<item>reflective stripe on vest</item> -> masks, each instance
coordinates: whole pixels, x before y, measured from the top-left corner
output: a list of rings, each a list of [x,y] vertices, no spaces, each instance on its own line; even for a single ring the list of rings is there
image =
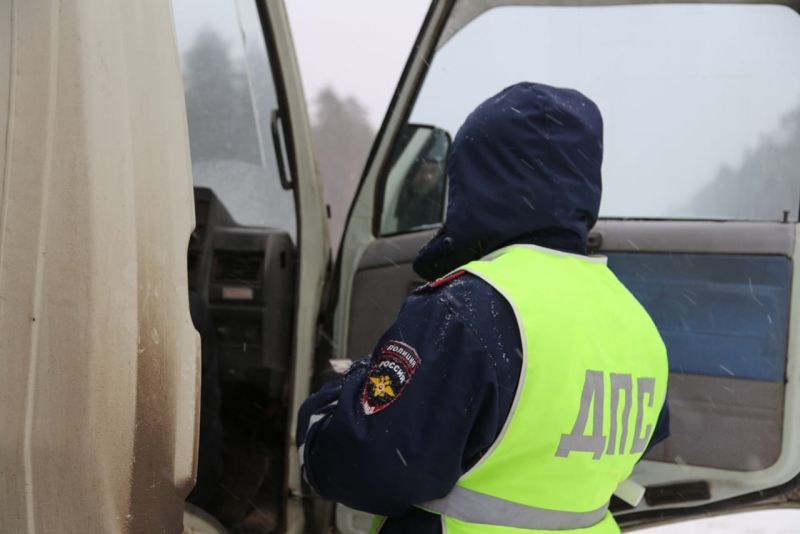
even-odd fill
[[[580,529],[581,534],[619,532],[606,506],[617,485],[631,474],[651,435],[666,394],[668,372],[665,347],[649,315],[606,266],[605,259],[572,255],[528,245],[514,245],[461,268],[489,283],[508,301],[515,314],[521,336],[522,368],[512,408],[495,443],[443,499],[419,505],[442,516],[449,533],[506,532],[507,527],[567,532]],[[487,357],[515,357],[488,353]]]
[[[577,529],[591,526],[602,520],[608,509],[608,502],[599,508],[588,512],[568,512],[545,509],[525,505],[476,492],[456,485],[445,498],[427,502],[422,508],[466,522],[520,528],[533,528],[545,530],[554,530]]]

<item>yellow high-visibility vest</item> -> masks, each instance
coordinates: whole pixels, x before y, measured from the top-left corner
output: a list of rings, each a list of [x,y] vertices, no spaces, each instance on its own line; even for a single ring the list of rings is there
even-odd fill
[[[527,245],[510,246],[461,268],[491,284],[512,305],[522,339],[522,368],[515,398],[504,426],[492,447],[457,483],[448,496],[419,506],[441,515],[447,534],[495,533],[499,534],[549,532],[592,534],[619,533],[619,528],[607,509],[610,498],[619,483],[628,478],[648,444],[666,395],[668,370],[665,345],[648,314],[608,268],[604,258],[580,256]]]

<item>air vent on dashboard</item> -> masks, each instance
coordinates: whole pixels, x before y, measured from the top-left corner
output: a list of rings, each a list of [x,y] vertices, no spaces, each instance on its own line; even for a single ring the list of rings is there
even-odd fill
[[[214,252],[212,268],[212,280],[215,282],[221,282],[241,284],[250,286],[255,285],[260,285],[260,280],[263,261],[263,252],[218,251]]]

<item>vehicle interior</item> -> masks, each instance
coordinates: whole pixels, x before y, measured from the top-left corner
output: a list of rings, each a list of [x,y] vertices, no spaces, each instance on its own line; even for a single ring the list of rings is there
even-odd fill
[[[274,529],[279,519],[284,470],[285,434],[287,419],[285,396],[292,331],[295,249],[289,234],[279,229],[239,226],[211,189],[196,187],[195,194],[197,225],[188,253],[190,301],[193,321],[202,338],[202,371],[200,449],[197,484],[190,499],[228,525],[253,522]]]
[[[175,0],[173,4],[183,74],[192,161],[196,225],[189,244],[187,256],[191,317],[202,339],[201,416],[197,483],[188,501],[233,532],[274,532],[281,525],[286,465],[287,392],[289,383],[297,268],[295,201],[287,179],[287,164],[283,138],[277,118],[278,99],[256,2],[202,2]]]

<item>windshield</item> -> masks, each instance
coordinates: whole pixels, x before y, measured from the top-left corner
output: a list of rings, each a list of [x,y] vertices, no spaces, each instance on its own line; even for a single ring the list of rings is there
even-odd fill
[[[435,56],[409,122],[432,124],[454,134],[469,113],[485,98],[518,81],[530,81],[578,89],[597,103],[605,119],[604,187],[601,217],[769,220],[797,219],[800,196],[800,44],[800,15],[786,7],[765,5],[644,5],[596,7],[499,7],[483,13],[445,43]]]
[[[296,216],[292,192],[281,187],[270,121],[272,114],[278,107],[274,81],[255,3],[246,1],[173,0],[178,44],[181,57],[191,152],[194,186],[211,188],[238,224],[282,229],[294,237],[296,230]]]

